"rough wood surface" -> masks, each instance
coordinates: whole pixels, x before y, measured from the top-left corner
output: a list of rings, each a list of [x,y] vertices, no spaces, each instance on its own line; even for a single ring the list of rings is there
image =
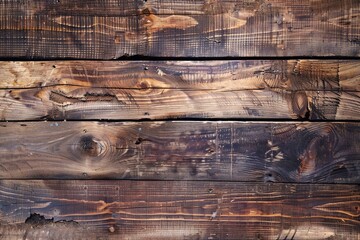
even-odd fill
[[[0,181],[0,214],[1,218],[0,233],[3,239],[49,239],[49,235],[54,239],[88,239],[151,239],[155,240],[170,239],[211,239],[215,240],[264,239],[331,240],[360,239],[360,185],[315,185],[235,183],[224,182],[124,181]],[[51,223],[49,227],[45,224],[28,227],[38,222],[28,218],[32,212],[57,221],[63,220],[74,221],[79,225],[66,229],[63,224]],[[78,234],[69,235],[69,231],[74,231],[74,227],[79,229]]]
[[[301,1],[285,0],[148,0],[106,0],[102,1],[82,0],[63,0],[59,1],[37,0],[1,0],[0,5],[0,58],[11,58],[45,59],[54,58],[112,59],[124,56],[135,55],[177,57],[272,56],[360,56],[360,2],[356,0],[305,0]]]
[[[1,62],[0,67],[0,120],[77,119],[158,119],[220,118],[275,119],[305,119],[358,120],[360,115],[360,61],[319,60],[245,60],[243,61],[130,61],[124,62],[82,61],[42,62]]]
[[[219,180],[277,182],[359,183],[360,178],[359,146],[360,138],[360,123],[279,123],[265,122],[261,123],[239,122],[138,122],[113,123],[103,122],[26,122],[22,123],[0,123],[0,179],[125,179],[184,180]]]

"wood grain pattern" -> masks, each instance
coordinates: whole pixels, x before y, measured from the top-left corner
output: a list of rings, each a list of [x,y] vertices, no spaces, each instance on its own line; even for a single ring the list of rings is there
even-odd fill
[[[66,236],[70,239],[79,239],[79,235],[68,235],[63,225],[39,226],[29,227],[29,223],[23,224],[32,211],[56,220],[78,221],[77,227],[82,235],[80,239],[190,239],[216,239],[220,240],[239,239],[268,239],[327,240],[360,239],[360,185],[315,185],[235,183],[227,182],[210,182],[116,181],[0,181],[0,215],[3,222],[0,226],[0,233],[4,239],[23,239],[26,233],[29,240],[38,239],[47,239],[51,236],[56,240]]]
[[[76,119],[112,119],[116,120],[151,119],[227,118],[268,119],[303,119],[358,120],[360,115],[360,63],[356,61],[318,60],[245,60],[243,61],[144,61],[110,62],[86,61],[42,62],[3,62],[0,66],[0,114],[1,120]]]
[[[219,180],[273,182],[312,182],[335,183],[358,183],[360,179],[359,145],[360,139],[360,123],[285,123],[259,122],[255,123],[245,122],[137,122],[112,123],[106,122],[26,122],[22,123],[0,123],[0,179],[129,179],[180,180]]]
[[[179,1],[171,0],[106,0],[102,1],[80,0],[71,1],[67,0],[56,1],[40,0],[21,0],[17,1],[3,0],[0,4],[0,58],[11,58],[46,59],[52,58],[111,59],[127,56],[142,55],[147,56],[184,57],[293,56],[360,56],[360,4],[358,0],[305,0],[300,2],[289,0],[183,0]]]

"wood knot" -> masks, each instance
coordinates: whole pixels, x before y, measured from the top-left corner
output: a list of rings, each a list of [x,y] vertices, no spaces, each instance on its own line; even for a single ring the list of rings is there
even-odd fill
[[[140,91],[146,92],[146,93],[152,90],[151,88],[151,84],[147,81],[142,81],[138,83],[138,87]]]
[[[147,89],[151,86],[150,85],[148,82],[144,81],[142,81],[142,83],[141,81],[139,85],[141,89]]]
[[[80,138],[79,147],[80,152],[85,155],[89,156],[94,157],[101,155],[103,151],[104,147],[102,143],[94,138],[93,136],[89,135],[88,135]]]

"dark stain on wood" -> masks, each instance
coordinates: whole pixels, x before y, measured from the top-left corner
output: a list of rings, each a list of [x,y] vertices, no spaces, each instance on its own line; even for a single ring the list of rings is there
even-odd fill
[[[31,213],[29,217],[25,219],[25,223],[21,223],[17,222],[16,223],[0,221],[0,234],[1,238],[6,240],[21,239],[35,240],[40,239],[49,239],[58,240],[69,239],[73,240],[78,239],[100,239],[98,234],[92,231],[91,228],[82,225],[72,220],[68,221],[64,220],[60,220],[55,222],[53,218],[48,219],[41,215],[35,213]],[[55,209],[53,213],[55,214],[59,213],[59,209]]]

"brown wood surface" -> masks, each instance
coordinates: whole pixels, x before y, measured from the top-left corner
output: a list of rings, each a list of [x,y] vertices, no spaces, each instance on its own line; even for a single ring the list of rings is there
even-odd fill
[[[360,185],[315,185],[235,183],[228,182],[136,181],[61,181],[2,180],[0,184],[0,214],[1,218],[0,233],[3,239],[50,239],[81,239],[151,239],[155,240],[170,239],[211,239],[215,240],[264,239],[331,240],[360,239]],[[28,218],[32,212],[48,218],[54,218],[54,222],[63,220],[78,222],[71,224],[71,222],[40,224]],[[68,228],[63,227],[70,224]]]
[[[0,117],[0,240],[76,239],[113,240],[248,240],[360,240],[360,122],[360,73],[360,13],[360,0],[40,0],[0,0]],[[115,59],[135,56],[127,61],[89,61]],[[62,61],[24,61],[35,60],[64,60]]]
[[[242,122],[130,122],[119,123],[98,122],[22,122],[18,123],[0,123],[0,179],[127,179],[180,180],[223,180],[269,182],[358,183],[360,179],[360,144],[360,123],[306,123]]]
[[[0,120],[77,119],[111,119],[115,120],[150,119],[228,118],[239,119],[304,119],[357,120],[360,115],[360,61],[320,60],[244,60],[240,61],[132,61],[120,62],[90,61],[30,62],[1,62],[0,67]]]
[[[82,0],[20,0],[16,1],[2,0],[0,4],[0,58],[48,59],[52,58],[111,59],[127,56],[141,55],[148,56],[184,57],[293,56],[360,56],[360,2],[356,0],[305,0],[301,1],[285,0],[155,0],[106,0],[102,1]]]

